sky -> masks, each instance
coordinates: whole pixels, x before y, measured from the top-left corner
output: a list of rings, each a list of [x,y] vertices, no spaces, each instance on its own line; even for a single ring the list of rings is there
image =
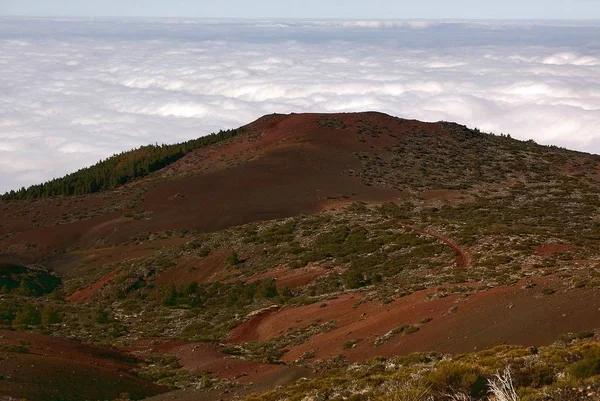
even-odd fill
[[[338,19],[334,20],[262,19],[129,19],[0,17],[0,192],[40,183],[92,164],[111,155],[146,144],[180,142],[223,129],[236,128],[269,113],[379,111],[404,118],[431,121],[452,121],[488,132],[509,134],[516,138],[600,154],[600,21],[471,21]]]
[[[596,0],[509,0],[495,1],[469,0],[369,0],[305,0],[301,1],[267,0],[108,0],[97,1],[75,0],[0,0],[0,15],[45,16],[106,16],[133,17],[246,18],[319,18],[398,19],[424,18],[431,19],[600,19],[600,2]]]

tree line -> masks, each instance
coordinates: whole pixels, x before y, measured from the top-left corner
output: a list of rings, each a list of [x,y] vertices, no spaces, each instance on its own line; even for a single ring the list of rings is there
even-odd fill
[[[203,137],[172,145],[148,145],[129,151],[114,155],[90,167],[84,168],[68,175],[26,188],[24,187],[16,191],[12,190],[0,196],[0,200],[14,200],[37,199],[58,196],[83,195],[113,189],[133,180],[161,169],[171,164],[193,150],[227,140],[240,134],[242,129],[224,130]]]

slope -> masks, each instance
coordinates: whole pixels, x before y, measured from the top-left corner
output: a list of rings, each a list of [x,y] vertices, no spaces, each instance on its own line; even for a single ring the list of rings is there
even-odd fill
[[[190,388],[216,387],[220,397],[227,386],[254,382],[263,390],[297,375],[381,355],[402,355],[417,351],[464,352],[509,342],[524,345],[550,345],[560,334],[599,328],[597,299],[600,246],[600,157],[484,133],[451,123],[425,123],[372,113],[268,115],[242,128],[241,134],[191,151],[167,166],[113,190],[78,196],[0,202],[0,262],[61,277],[60,284],[50,293],[30,294],[11,289],[2,300],[1,323],[15,330],[43,332],[93,343],[110,344],[138,356],[141,375],[186,393]]]

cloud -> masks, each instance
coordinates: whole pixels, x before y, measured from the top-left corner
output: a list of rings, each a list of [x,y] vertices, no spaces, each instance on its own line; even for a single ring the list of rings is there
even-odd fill
[[[600,154],[600,27],[595,22],[554,22],[336,21],[145,20],[49,19],[1,18],[0,29],[0,192],[48,180],[91,164],[114,153],[149,143],[171,143],[197,137],[224,128],[235,128],[268,113],[353,111],[376,110],[403,117],[430,121],[447,120],[498,133],[508,133],[516,137]]]

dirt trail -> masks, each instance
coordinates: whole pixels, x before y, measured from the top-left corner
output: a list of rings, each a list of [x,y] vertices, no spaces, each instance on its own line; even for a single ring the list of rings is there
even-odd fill
[[[114,270],[101,278],[90,286],[78,290],[69,296],[65,298],[66,301],[71,303],[78,302],[84,302],[89,300],[96,294],[119,273],[119,270]]]
[[[470,253],[462,248],[456,241],[451,238],[441,234],[431,231],[408,225],[403,225],[403,227],[418,233],[426,235],[431,236],[445,243],[455,252],[456,256],[456,263],[458,268],[469,268],[472,264],[472,257]]]
[[[274,313],[278,312],[281,308],[269,308],[249,318],[248,320],[234,328],[231,332],[229,337],[223,342],[227,344],[234,344],[260,340],[260,335],[259,330],[264,320],[270,317]]]

